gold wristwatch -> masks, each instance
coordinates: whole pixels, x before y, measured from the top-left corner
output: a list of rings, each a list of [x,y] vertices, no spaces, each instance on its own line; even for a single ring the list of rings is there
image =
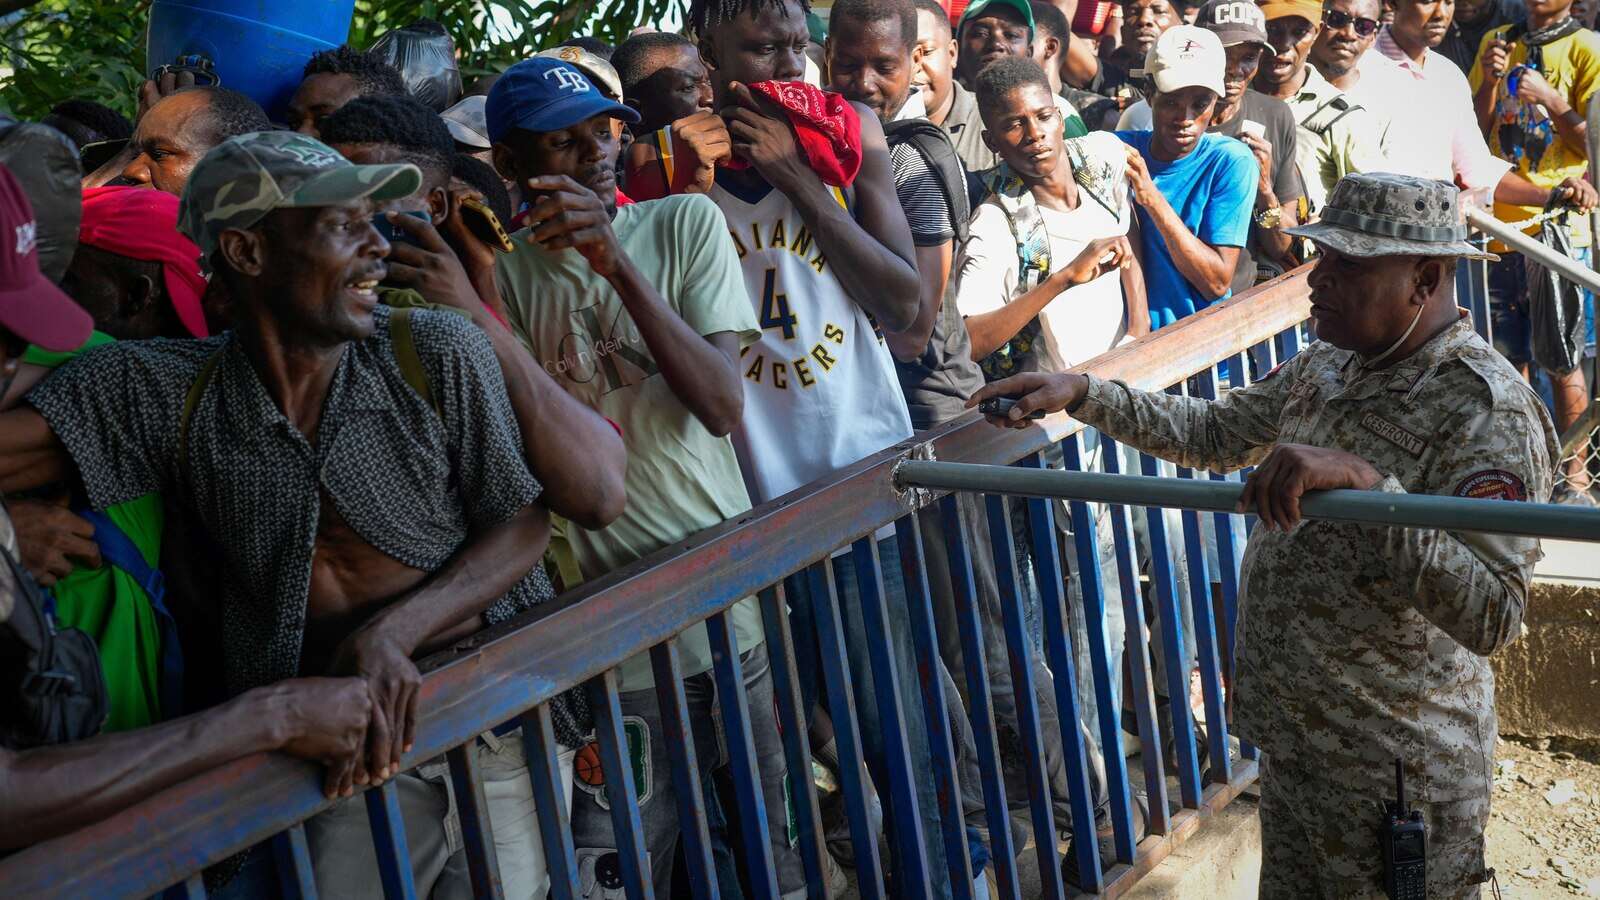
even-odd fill
[[[1254,220],[1255,224],[1265,229],[1275,229],[1280,226],[1282,219],[1282,211],[1280,206],[1271,206],[1255,215]]]

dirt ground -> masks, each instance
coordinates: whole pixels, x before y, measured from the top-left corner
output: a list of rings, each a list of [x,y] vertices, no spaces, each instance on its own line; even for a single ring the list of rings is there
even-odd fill
[[[1488,865],[1495,869],[1504,898],[1600,897],[1600,742],[1583,743],[1551,739],[1502,738],[1497,744],[1495,785],[1486,839]]]

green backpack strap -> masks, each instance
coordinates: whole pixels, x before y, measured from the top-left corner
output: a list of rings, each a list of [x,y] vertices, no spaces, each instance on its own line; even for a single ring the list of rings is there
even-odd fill
[[[180,465],[187,475],[188,463],[188,442],[191,420],[207,387],[213,379],[215,372],[223,358],[226,351],[226,347],[219,349],[206,359],[187,393],[180,417],[178,432],[178,453]]]
[[[411,321],[412,307],[396,307],[391,309],[389,329],[395,358],[408,385],[442,418],[442,412],[432,393],[428,377],[416,347]]]

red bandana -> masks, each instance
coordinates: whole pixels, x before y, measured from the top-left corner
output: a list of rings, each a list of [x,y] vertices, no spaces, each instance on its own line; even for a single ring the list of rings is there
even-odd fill
[[[860,121],[857,111],[842,95],[824,90],[800,81],[764,81],[747,85],[783,107],[795,132],[800,149],[810,166],[825,183],[838,187],[848,187],[859,172],[861,161]],[[745,161],[736,159],[729,163],[729,168],[742,169],[750,165]]]

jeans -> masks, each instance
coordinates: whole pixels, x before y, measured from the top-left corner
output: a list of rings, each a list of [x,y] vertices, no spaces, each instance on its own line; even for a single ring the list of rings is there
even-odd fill
[[[930,883],[936,897],[950,897],[944,848],[941,835],[938,798],[930,763],[931,755],[905,592],[896,536],[877,541],[893,665],[920,818]],[[890,784],[885,723],[877,702],[854,559],[848,552],[832,560],[843,634],[843,643],[852,680],[853,696],[865,762],[876,786],[886,793]],[[805,707],[810,710],[820,694],[820,659],[815,628],[815,601],[827,599],[813,597],[802,575],[789,582],[797,587],[788,593],[799,674]],[[911,879],[897,874],[897,884],[911,884]],[[896,825],[889,815],[885,824],[891,831]],[[891,871],[899,872],[898,860],[891,862]],[[836,720],[843,711],[833,711]]]
[[[656,897],[671,896],[675,852],[681,836],[671,762],[655,688],[620,693],[623,721]],[[764,643],[740,654],[746,698],[778,884],[784,896],[804,892],[804,873],[797,845],[793,837],[786,785],[788,774],[777,719],[767,647]],[[727,769],[729,754],[714,674],[709,671],[684,678],[690,726],[696,751],[720,897],[736,898],[742,895],[727,817],[713,784],[718,772]],[[584,898],[621,898],[625,896],[615,868],[616,840],[602,774],[576,777],[571,823]]]
[[[1488,275],[1489,304],[1494,348],[1514,365],[1526,365],[1532,358],[1527,291],[1528,285],[1524,257],[1519,253],[1505,253],[1500,260],[1489,264]]]

